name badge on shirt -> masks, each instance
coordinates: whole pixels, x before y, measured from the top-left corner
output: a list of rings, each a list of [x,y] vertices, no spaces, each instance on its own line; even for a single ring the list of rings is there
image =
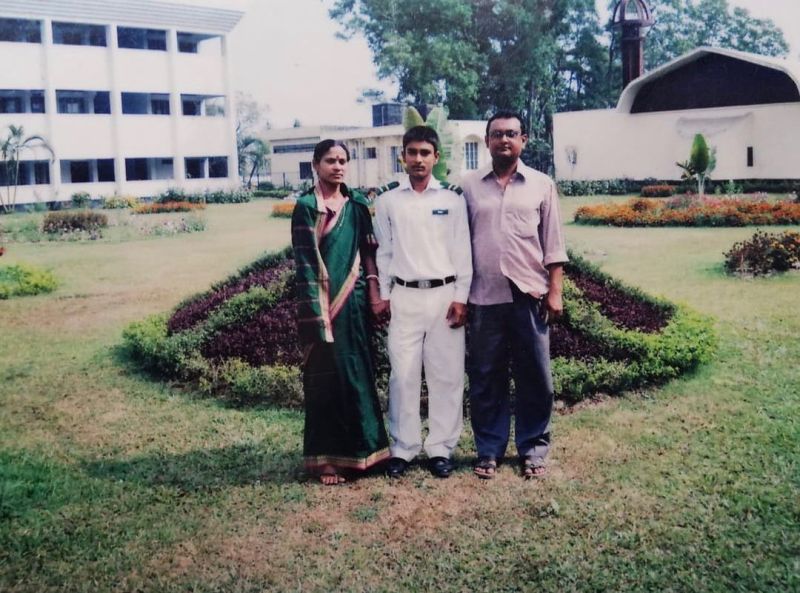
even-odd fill
[[[445,215],[449,214],[449,210],[447,209],[436,209],[432,210],[432,215]]]

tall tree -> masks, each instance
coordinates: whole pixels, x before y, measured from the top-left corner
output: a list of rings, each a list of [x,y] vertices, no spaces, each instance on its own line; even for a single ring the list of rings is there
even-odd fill
[[[244,179],[247,174],[247,170],[252,166],[253,151],[258,152],[255,148],[255,141],[264,145],[265,149],[264,155],[270,153],[267,144],[258,138],[264,131],[270,128],[270,124],[267,118],[269,107],[260,103],[250,95],[239,92],[236,97],[236,134],[238,161],[238,167],[240,178]],[[252,178],[252,171],[249,177]],[[261,163],[264,160],[262,156]]]
[[[379,76],[396,78],[399,86],[399,100],[415,104],[446,104],[452,117],[463,118],[478,116],[476,100],[480,73],[485,71],[484,58],[478,52],[474,39],[473,2],[457,0],[337,0],[329,14],[344,26],[340,36],[348,38],[359,33],[364,36],[373,54]]]
[[[648,71],[697,47],[710,46],[732,49],[770,56],[786,56],[789,48],[782,31],[772,20],[753,18],[747,10],[737,7],[731,7],[728,0],[649,0],[656,22],[645,39],[645,66]],[[616,0],[609,0],[609,10],[615,5]],[[619,42],[615,35],[613,42],[616,46]]]

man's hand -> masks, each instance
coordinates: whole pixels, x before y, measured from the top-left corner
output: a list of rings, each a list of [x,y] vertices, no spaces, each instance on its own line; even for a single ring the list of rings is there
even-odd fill
[[[378,327],[383,327],[387,325],[391,317],[390,302],[389,300],[378,300],[370,303],[371,311],[373,319],[373,323]]]
[[[558,320],[563,314],[563,302],[562,295],[560,291],[551,290],[545,297],[545,307],[550,321]]]
[[[447,320],[451,328],[458,328],[464,326],[467,320],[467,308],[466,304],[457,302],[452,302],[448,309],[447,316]]]

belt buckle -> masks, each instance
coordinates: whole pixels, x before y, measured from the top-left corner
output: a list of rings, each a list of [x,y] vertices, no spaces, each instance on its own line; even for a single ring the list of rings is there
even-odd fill
[[[418,282],[418,287],[422,289],[430,289],[432,284],[430,280],[421,280],[419,281]]]

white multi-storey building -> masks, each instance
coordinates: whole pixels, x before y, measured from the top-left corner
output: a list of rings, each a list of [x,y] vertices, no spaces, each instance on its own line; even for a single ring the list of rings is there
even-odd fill
[[[172,0],[0,0],[0,55],[4,66],[0,70],[0,140],[6,135],[9,125],[23,126],[25,135],[42,135],[54,149],[54,161],[43,151],[22,154],[17,204],[68,200],[73,193],[83,191],[95,197],[117,194],[149,197],[174,186],[189,191],[230,188],[238,184],[235,121],[227,36],[244,13],[227,2],[208,2],[198,5]],[[0,186],[6,183],[4,167],[0,167]]]

